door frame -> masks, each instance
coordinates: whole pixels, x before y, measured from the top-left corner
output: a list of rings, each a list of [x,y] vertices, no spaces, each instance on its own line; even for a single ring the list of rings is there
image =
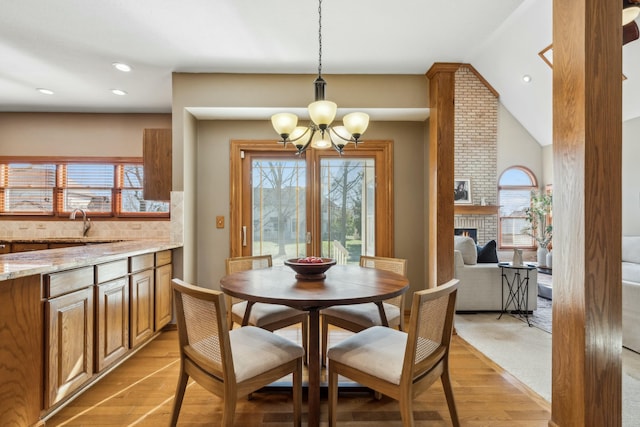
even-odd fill
[[[389,140],[378,140],[363,142],[357,146],[349,144],[344,148],[344,153],[374,157],[376,162],[376,240],[375,247],[377,256],[394,257],[393,170],[393,142]],[[292,157],[296,156],[296,149],[291,145],[283,147],[273,140],[231,140],[230,147],[230,257],[243,256],[242,235],[242,225],[246,216],[252,212],[244,212],[243,198],[252,196],[243,190],[243,182],[250,182],[249,169],[243,171],[243,152],[251,152],[266,153],[280,150],[290,153]],[[307,184],[308,195],[306,199],[308,214],[311,221],[307,226],[313,236],[320,236],[320,222],[316,219],[320,212],[320,189],[312,175],[314,171],[318,170],[320,159],[324,157],[340,157],[339,153],[334,150],[322,150],[310,149],[301,155],[308,159]],[[321,239],[312,238],[311,244],[307,245],[307,253],[320,253]],[[252,228],[247,226],[246,237],[247,241],[252,241]]]

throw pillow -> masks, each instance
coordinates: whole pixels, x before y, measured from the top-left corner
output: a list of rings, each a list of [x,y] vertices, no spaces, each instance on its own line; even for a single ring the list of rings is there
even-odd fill
[[[488,242],[483,246],[477,245],[477,263],[497,263],[498,261],[496,246],[496,240],[492,240]]]
[[[463,259],[465,265],[475,265],[477,262],[477,251],[476,246],[474,241],[471,237],[461,236],[454,236],[454,249],[460,251],[462,255]]]

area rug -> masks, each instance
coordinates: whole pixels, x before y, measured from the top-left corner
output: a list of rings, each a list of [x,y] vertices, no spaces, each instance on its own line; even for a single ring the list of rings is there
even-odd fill
[[[537,307],[529,317],[529,321],[531,325],[548,333],[552,333],[552,301],[538,296],[537,301]],[[526,318],[515,314],[511,314],[516,318],[526,323]]]

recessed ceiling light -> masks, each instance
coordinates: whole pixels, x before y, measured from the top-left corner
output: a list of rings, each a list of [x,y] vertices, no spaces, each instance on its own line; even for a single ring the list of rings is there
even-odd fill
[[[523,82],[528,83],[529,83],[533,80],[532,79],[530,75],[524,75],[522,78]]]
[[[118,62],[115,62],[111,64],[118,70],[124,72],[130,72],[132,69],[132,67],[127,64]]]
[[[37,88],[36,90],[41,93],[44,94],[48,95],[52,95],[55,93],[52,90],[44,88]]]
[[[111,92],[116,95],[122,96],[127,95],[127,92],[123,90],[117,89],[112,89]]]

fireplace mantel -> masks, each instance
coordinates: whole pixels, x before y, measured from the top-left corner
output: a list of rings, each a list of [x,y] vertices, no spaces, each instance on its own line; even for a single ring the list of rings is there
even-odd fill
[[[498,213],[499,206],[491,205],[492,206],[470,205],[454,205],[454,214],[461,215],[493,215]]]

